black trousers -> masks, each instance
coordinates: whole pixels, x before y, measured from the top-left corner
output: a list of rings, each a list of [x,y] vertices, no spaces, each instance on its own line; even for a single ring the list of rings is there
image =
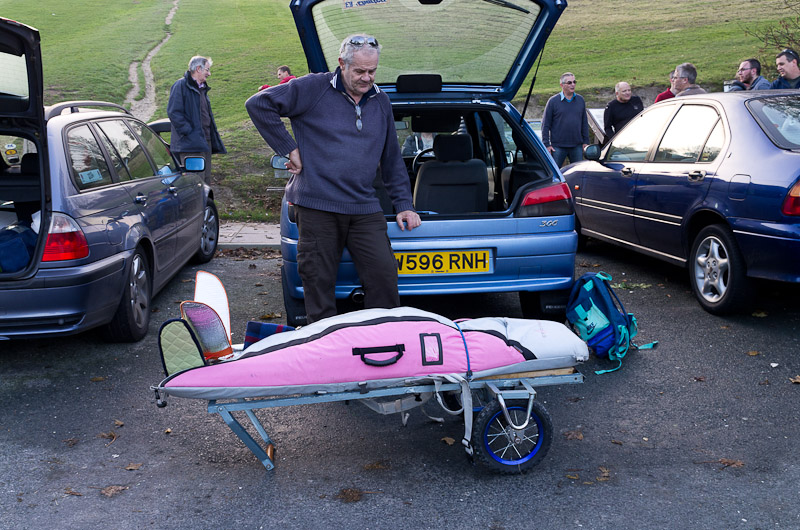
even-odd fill
[[[337,273],[343,250],[346,245],[351,255],[365,291],[364,308],[392,308],[400,305],[396,263],[387,233],[385,215],[380,212],[364,215],[346,215],[306,208],[295,205],[296,219],[299,231],[298,252],[298,268],[304,291],[305,307],[309,323],[337,314],[335,298],[335,288]]]

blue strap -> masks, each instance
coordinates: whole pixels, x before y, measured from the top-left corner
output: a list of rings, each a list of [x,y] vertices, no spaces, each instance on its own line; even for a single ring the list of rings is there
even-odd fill
[[[467,380],[471,380],[472,376],[472,371],[471,371],[469,355],[467,344],[464,334],[457,322],[454,323],[461,335],[464,346],[466,357],[467,365],[467,369],[466,376]]]

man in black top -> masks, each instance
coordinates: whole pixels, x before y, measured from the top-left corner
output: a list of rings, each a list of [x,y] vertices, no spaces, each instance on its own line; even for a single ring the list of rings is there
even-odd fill
[[[604,116],[605,142],[606,142],[634,117],[643,110],[643,104],[641,100],[638,96],[632,96],[632,90],[630,86],[627,82],[621,81],[615,85],[615,99],[608,103],[605,109]]]

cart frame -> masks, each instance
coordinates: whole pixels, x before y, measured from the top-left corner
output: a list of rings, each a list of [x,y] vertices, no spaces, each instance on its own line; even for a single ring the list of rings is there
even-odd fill
[[[471,390],[484,390],[498,401],[510,426],[516,430],[524,429],[526,425],[514,425],[509,416],[506,406],[506,400],[528,399],[528,414],[536,394],[535,387],[582,383],[584,379],[582,374],[573,368],[566,368],[500,376],[457,382],[435,382],[368,390],[364,381],[361,390],[334,392],[318,392],[313,394],[275,397],[256,399],[240,399],[228,402],[209,400],[207,409],[209,413],[219,414],[231,430],[260,461],[268,471],[274,469],[274,443],[259,419],[254,414],[254,410],[297,405],[362,400],[396,396],[411,396],[429,393],[434,394],[451,391],[462,392],[467,386]],[[465,401],[471,408],[465,411],[465,445],[471,455],[470,439],[472,416],[471,398]],[[263,442],[263,446],[234,416],[233,412],[244,412]],[[451,414],[459,413],[450,410],[437,398],[444,409]]]

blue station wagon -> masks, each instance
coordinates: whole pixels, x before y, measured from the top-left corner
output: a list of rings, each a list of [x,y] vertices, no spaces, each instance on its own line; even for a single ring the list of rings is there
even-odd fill
[[[35,29],[7,19],[0,19],[0,139],[4,148],[0,157],[0,340],[19,337],[46,337],[73,333],[101,326],[107,338],[116,341],[136,341],[146,335],[151,312],[150,299],[192,258],[207,263],[215,253],[219,228],[212,190],[204,183],[202,158],[189,159],[194,171],[179,166],[164,142],[152,129],[117,105],[103,102],[69,102],[44,108],[39,32]]]
[[[572,198],[567,185],[536,133],[511,103],[567,2],[536,0],[521,4],[470,0],[456,2],[343,2],[339,0],[294,0],[291,7],[311,72],[335,70],[341,41],[351,33],[373,34],[383,47],[375,81],[392,101],[399,145],[403,146],[411,133],[433,133],[441,149],[416,146],[404,156],[415,205],[423,224],[412,231],[400,231],[379,174],[375,177],[376,194],[384,206],[391,243],[397,259],[400,296],[466,293],[518,292],[523,316],[563,319],[569,289],[572,284],[577,243]],[[305,322],[302,285],[297,269],[297,232],[292,205],[284,201],[281,216],[282,283],[288,323],[296,326]],[[345,248],[339,270],[335,298],[359,300],[364,293],[352,259]],[[282,160],[273,161],[273,167],[283,168]]]

